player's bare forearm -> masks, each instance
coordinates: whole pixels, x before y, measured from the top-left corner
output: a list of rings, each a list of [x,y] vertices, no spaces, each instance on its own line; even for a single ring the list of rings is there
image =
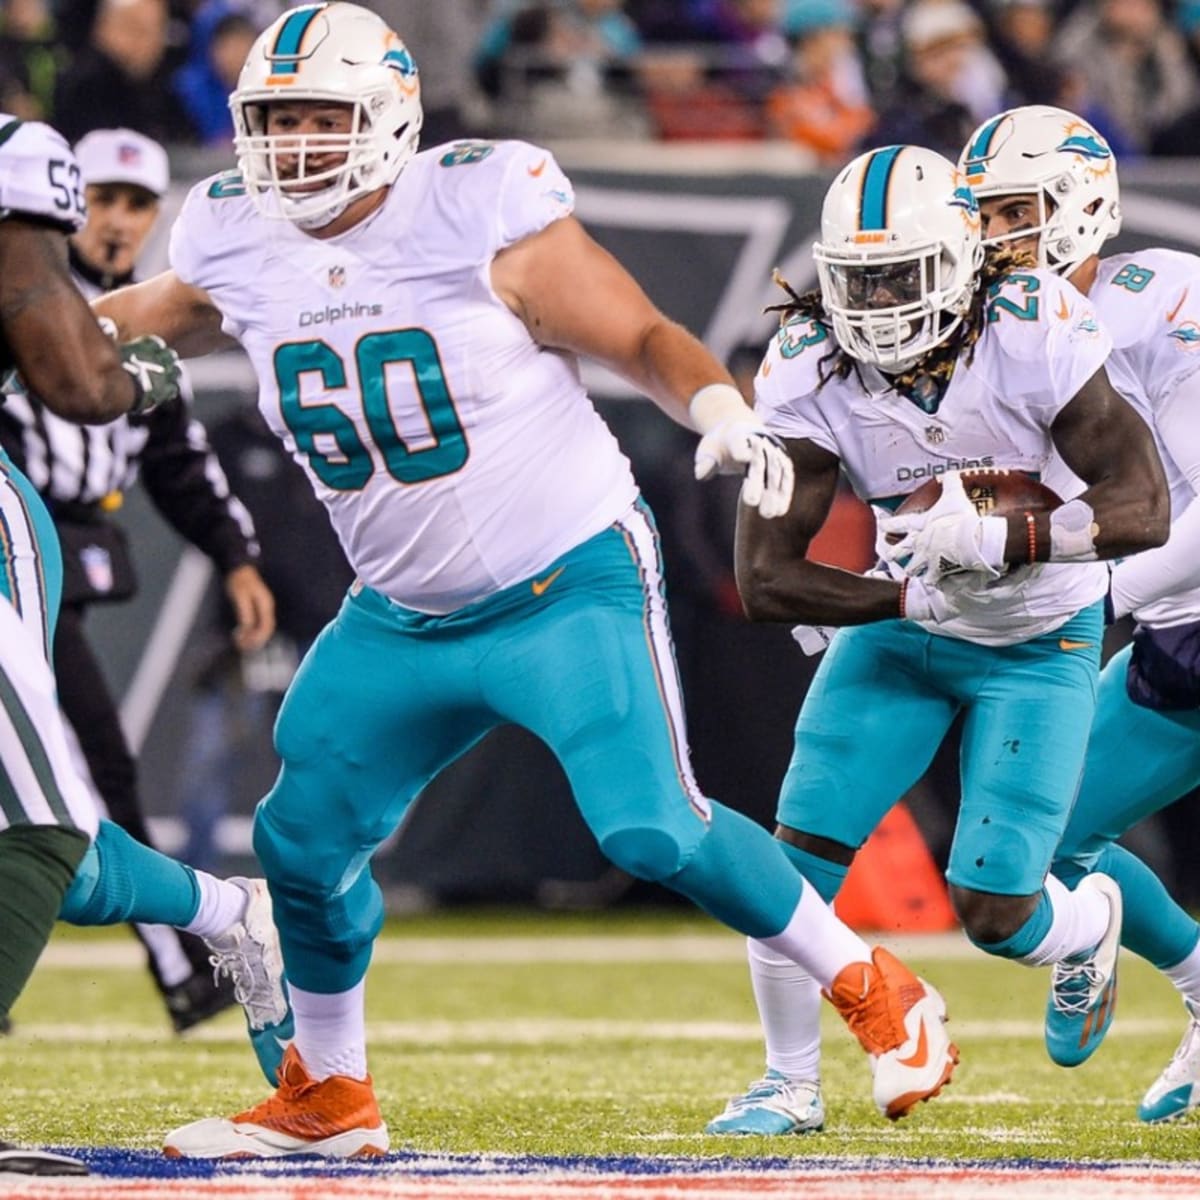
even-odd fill
[[[498,295],[523,322],[539,344],[589,357],[614,371],[658,403],[672,417],[691,428],[686,406],[696,391],[710,383],[732,384],[732,377],[703,344],[681,326],[663,316],[617,259],[592,240],[574,218],[566,218],[500,252],[492,262],[491,282]]]
[[[136,399],[133,381],[123,369],[115,346],[102,331],[68,273],[65,236],[51,228],[12,217],[0,225],[5,270],[0,276],[0,328],[24,383],[57,416],[80,423],[106,423],[127,411]]]
[[[183,283],[171,270],[147,280],[96,298],[91,304],[95,312],[116,323],[119,342],[147,334],[157,334],[183,357],[194,357],[234,345],[236,341],[221,331],[221,314],[202,290]]]
[[[764,563],[744,560],[739,556],[737,562],[737,582],[746,615],[753,621],[839,626],[857,625],[899,617],[900,585],[890,579],[867,577],[832,566],[803,559]]]
[[[806,559],[808,546],[827,517],[836,495],[840,463],[835,455],[805,439],[791,439],[786,442],[796,474],[796,485],[788,514],[769,521],[744,504],[739,506],[735,550],[735,574],[744,609],[750,620],[809,624],[854,625],[898,617],[900,585],[892,580],[872,578]]]
[[[1052,428],[1055,444],[1068,466],[1089,485],[1080,498],[1093,509],[1095,554],[1102,559],[1122,557],[1163,544],[1169,535],[1170,503],[1164,470],[1150,429],[1132,407],[1115,392],[1101,368],[1061,411]],[[1011,561],[1024,561],[1024,519],[1009,518],[1009,550],[1019,556]],[[1050,515],[1040,514],[1035,518],[1040,560],[1048,557],[1050,544]]]

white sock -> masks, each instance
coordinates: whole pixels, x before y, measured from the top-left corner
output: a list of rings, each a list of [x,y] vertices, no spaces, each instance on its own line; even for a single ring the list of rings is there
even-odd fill
[[[200,904],[194,919],[184,927],[185,931],[204,937],[214,937],[223,933],[244,917],[248,900],[248,894],[236,884],[218,878],[201,870],[194,871],[200,891]]]
[[[1200,1006],[1200,942],[1180,963],[1164,969],[1163,973],[1169,978],[1185,999],[1191,1002],[1194,1007]]]
[[[327,994],[307,992],[288,982],[295,1021],[295,1046],[311,1077],[319,1081],[336,1074],[362,1080],[367,1074],[365,1038],[365,979],[347,991]]]
[[[755,939],[746,939],[752,985],[766,1043],[766,1065],[793,1080],[820,1080],[820,989],[815,980],[801,967]]]
[[[805,969],[822,989],[828,989],[841,970],[850,963],[871,961],[871,952],[866,943],[839,919],[811,885],[805,880],[803,890],[795,912],[783,931],[771,937],[759,939],[764,946],[781,954]]]
[[[1109,904],[1105,896],[1089,887],[1071,891],[1053,875],[1047,875],[1044,887],[1051,905],[1052,917],[1051,926],[1044,938],[1028,955],[1015,960],[1026,965],[1039,966],[1055,963],[1089,950],[1098,944],[1107,930],[1110,914]]]

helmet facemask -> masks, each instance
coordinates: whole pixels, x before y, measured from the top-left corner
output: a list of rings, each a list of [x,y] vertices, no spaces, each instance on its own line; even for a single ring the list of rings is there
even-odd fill
[[[342,96],[303,96],[305,102],[336,104],[350,109],[350,127],[347,133],[300,134],[267,132],[268,111],[270,103],[291,103],[302,97],[272,95],[243,97],[239,108],[242,116],[235,143],[246,188],[261,213],[271,217],[282,217],[304,229],[319,228],[333,221],[356,199],[390,183],[398,172],[388,177],[386,152],[396,139],[392,132],[380,129],[370,110],[386,111],[387,98],[372,95],[349,102]],[[335,165],[315,171],[310,160],[336,155]],[[411,134],[415,149],[416,133]]]
[[[230,101],[239,166],[250,197],[263,216],[286,219],[307,230],[325,227],[358,199],[393,182],[417,150],[422,116],[417,68],[404,44],[378,15],[351,3],[334,3],[289,10],[261,35],[252,48]],[[345,132],[299,133],[285,126],[269,129],[271,106],[335,106],[350,114]],[[313,168],[313,160],[332,156],[335,165]]]

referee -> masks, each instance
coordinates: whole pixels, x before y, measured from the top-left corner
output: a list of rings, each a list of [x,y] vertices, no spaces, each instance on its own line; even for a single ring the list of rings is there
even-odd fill
[[[157,510],[186,539],[214,561],[236,616],[235,642],[240,650],[259,649],[274,631],[274,601],[257,568],[259,553],[251,517],[230,490],[204,431],[183,402],[100,426],[77,426],[55,416],[34,397],[9,396],[0,409],[0,443],[41,494],[53,516],[62,545],[64,574],[62,604],[53,650],[60,705],[77,738],[97,791],[111,819],[139,840],[151,845],[138,795],[135,761],[120,724],[117,706],[85,633],[85,615],[93,604],[127,601],[137,592],[137,580],[123,529],[111,519],[138,475]],[[91,132],[74,148],[86,187],[87,225],[70,239],[70,263],[76,283],[88,299],[132,281],[134,263],[154,224],[169,181],[167,155],[160,145],[137,132],[117,129]],[[163,926],[135,926],[135,931],[147,949],[148,965],[178,1033],[235,1002],[227,979],[215,985],[202,942]]]

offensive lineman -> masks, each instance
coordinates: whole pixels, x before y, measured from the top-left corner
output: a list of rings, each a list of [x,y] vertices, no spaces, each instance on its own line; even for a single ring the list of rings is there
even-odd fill
[[[389,1140],[366,1070],[362,980],[384,911],[368,860],[428,779],[503,721],[538,732],[562,760],[581,810],[607,856],[634,875],[667,883],[725,921],[806,962],[871,1056],[876,1104],[894,1117],[941,1089],[956,1061],[937,996],[883,950],[872,951],[836,919],[758,826],[702,795],[692,776],[661,588],[657,537],[626,462],[580,386],[576,354],[598,358],[701,432],[696,473],[748,470],[743,498],[767,520],[786,512],[792,488],[790,460],[738,395],[727,373],[695,339],[664,317],[572,217],[572,187],[548,153],[523,143],[454,143],[415,154],[421,115],[416,67],[401,40],[365,8],[339,3],[294,8],[255,43],[232,98],[240,170],[195,187],[172,233],[171,272],[95,303],[125,332],[156,330],[185,352],[204,352],[235,336],[256,364],[263,415],[308,473],[359,576],[340,613],[308,654],[281,709],[276,735],[283,771],[256,816],[254,845],[270,881],[296,1016],[296,1033],[273,1097],[231,1120],[203,1119],[168,1136],[170,1155],[382,1154]],[[899,1062],[919,1042],[928,1051],[917,1064]]]
[[[1054,107],[1029,106],[1010,110],[982,124],[964,148],[961,163],[981,201],[986,245],[1032,246],[1041,264],[1063,276],[1088,297],[1115,341],[1106,367],[1115,387],[1135,406],[1154,430],[1170,489],[1172,524],[1168,544],[1114,565],[1110,583],[1110,620],[1133,614],[1138,623],[1133,642],[1113,656],[1103,670],[1083,781],[1052,869],[1070,887],[1088,870],[1100,870],[1118,880],[1125,900],[1122,944],[1160,968],[1181,992],[1190,1020],[1176,1055],[1145,1094],[1137,1112],[1144,1122],[1175,1118],[1200,1105],[1200,926],[1174,901],[1149,867],[1115,840],[1134,824],[1200,785],[1200,445],[1195,406],[1200,365],[1200,262],[1195,255],[1159,248],[1100,258],[1100,247],[1120,230],[1116,161],[1104,138],[1077,115]]]
[[[1152,439],[1141,420],[1110,386],[1103,367],[1111,342],[1082,298],[1053,274],[982,262],[978,205],[960,172],[932,150],[894,146],[863,154],[842,170],[825,197],[820,241],[814,246],[821,291],[794,300],[756,378],[756,408],[792,451],[798,487],[789,515],[770,524],[742,505],[737,548],[738,583],[750,618],[839,627],[804,700],[779,804],[777,836],[798,869],[832,901],[858,848],[898,798],[921,777],[958,712],[964,712],[961,803],[947,874],[955,909],[971,941],[988,953],[1031,965],[1057,964],[1049,1022],[1055,1040],[1098,1045],[1112,1017],[1121,894],[1109,877],[1093,872],[1072,893],[1047,874],[1081,771],[1098,675],[1106,568],[1097,561],[1160,543],[1166,535],[1166,488]],[[800,1134],[822,1128],[818,985],[768,946],[750,943],[751,977],[766,1036],[767,1072],[707,1126],[718,1134]],[[941,475],[943,496],[926,514],[881,517],[879,547],[893,577],[863,577],[804,559],[832,501],[840,469],[876,509],[892,509],[926,477]],[[1068,502],[1052,513],[980,516],[955,470],[973,464],[1034,473]]]

